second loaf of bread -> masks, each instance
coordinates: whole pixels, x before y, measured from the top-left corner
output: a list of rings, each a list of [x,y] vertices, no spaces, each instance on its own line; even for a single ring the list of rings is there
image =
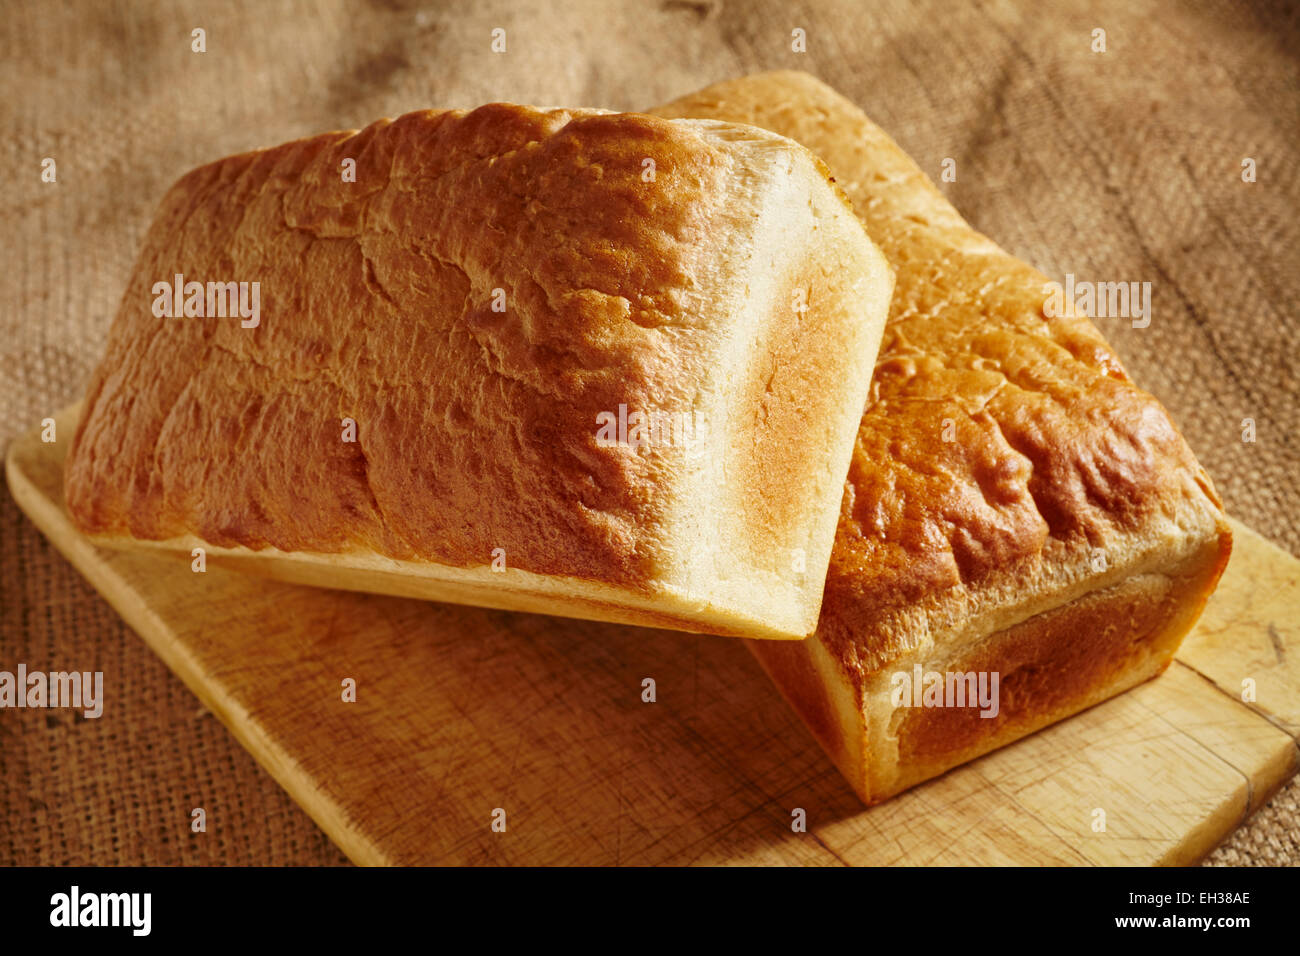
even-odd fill
[[[863,800],[872,804],[1148,680],[1166,668],[1219,580],[1231,550],[1231,532],[1212,482],[1159,402],[1134,384],[1097,328],[1082,314],[1049,316],[1044,306],[1049,279],[972,229],[916,164],[854,104],[807,73],[775,72],[718,84],[661,108],[663,115],[713,118],[763,125],[804,142],[827,162],[898,275],[891,311],[845,490],[819,630],[809,642],[747,644]]]
[[[817,159],[787,138],[736,124],[494,104],[471,111],[423,112],[228,158],[191,171],[170,190],[149,231],[90,387],[67,466],[66,497],[73,520],[101,544],[167,547],[291,580],[508,608],[757,637],[800,638],[814,630],[847,467],[888,305],[893,275]]]

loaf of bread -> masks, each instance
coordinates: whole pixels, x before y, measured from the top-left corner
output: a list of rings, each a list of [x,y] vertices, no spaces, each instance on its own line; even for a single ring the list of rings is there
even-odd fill
[[[66,504],[75,523],[101,545],[158,547],[288,580],[487,606],[759,638],[805,638],[815,628],[845,476],[888,306],[893,274],[819,161],[803,147],[773,133],[728,123],[496,104],[469,111],[422,112],[221,160],[188,173],[167,194],[145,240],[85,402],[66,469]]]
[[[1095,327],[1084,317],[1047,317],[1048,279],[971,229],[914,163],[854,105],[805,73],[773,73],[717,85],[654,112],[671,117],[712,118],[761,126],[802,142],[824,160],[897,273],[893,302],[845,491],[819,628],[809,642],[748,645],[863,800],[871,804],[1120,692],[1164,670],[1212,591],[1227,561],[1232,541],[1215,489],[1158,402],[1135,386]]]

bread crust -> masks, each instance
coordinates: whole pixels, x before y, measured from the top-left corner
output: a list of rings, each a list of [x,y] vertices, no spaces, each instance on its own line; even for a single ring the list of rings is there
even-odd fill
[[[501,561],[507,572],[482,588],[485,600],[511,583],[510,571],[593,587],[567,611],[580,614],[597,592],[658,611],[639,620],[700,630],[798,638],[814,628],[854,423],[843,409],[864,399],[893,277],[845,203],[807,150],[772,133],[715,122],[672,122],[644,115],[492,104],[470,111],[422,112],[220,160],[185,175],[168,193],[151,226],[89,392],[68,461],[66,503],[77,526],[107,543],[202,541],[215,548],[338,557],[332,581],[343,584],[374,555],[400,563],[402,575],[452,580],[471,603],[459,571]],[[249,329],[230,317],[159,317],[150,311],[153,284],[180,274],[188,281],[258,281],[261,292],[261,324]],[[640,447],[602,444],[596,421],[621,409],[717,426],[697,455],[672,440]],[[824,276],[812,315],[793,321],[780,284]],[[753,508],[757,475],[775,470],[797,479]],[[808,549],[803,577],[773,557]],[[807,401],[809,379],[822,382],[825,401]],[[567,613],[561,587],[543,608]]]
[[[1087,317],[1045,315],[1047,278],[970,228],[918,167],[855,106],[806,73],[780,72],[720,84],[662,107],[661,116],[718,118],[759,125],[800,141],[821,156],[898,275],[891,310],[845,488],[819,628],[809,647],[753,650],[864,799],[876,800],[1148,678],[1165,666],[1226,565],[1232,536],[1213,485],[1160,404],[1131,381],[1116,356]],[[1015,721],[963,722],[951,712],[909,717],[902,724],[872,703],[883,677],[918,663],[941,671],[1015,666],[1028,628],[1040,663],[1058,668],[1054,693],[1032,695]],[[1097,593],[1120,593],[1142,574],[1155,581],[1175,569],[1184,585],[1166,594],[1138,589],[1129,603],[1097,603]],[[1108,635],[1105,647],[1091,643],[1094,633]]]

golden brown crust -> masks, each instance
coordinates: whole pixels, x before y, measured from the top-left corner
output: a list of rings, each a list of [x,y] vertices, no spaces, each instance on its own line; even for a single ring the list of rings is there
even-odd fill
[[[1129,380],[1116,356],[1086,318],[1045,316],[1046,278],[971,229],[912,161],[855,106],[807,74],[781,72],[719,84],[655,111],[663,116],[716,118],[759,125],[801,142],[822,157],[898,275],[890,315],[848,475],[817,635],[800,645],[748,645],[864,800],[874,802],[1150,678],[1166,665],[1218,580],[1230,551],[1231,534],[1212,484],[1159,403]],[[999,719],[980,718],[976,709],[895,710],[888,699],[890,676],[919,666],[940,672],[1007,671],[1005,711]]]
[[[499,548],[509,569],[622,587],[631,599],[673,591],[678,625],[803,638],[814,628],[854,423],[843,411],[864,398],[893,277],[807,150],[769,132],[713,122],[678,123],[648,116],[493,104],[472,111],[422,112],[222,160],[190,172],[170,190],[148,234],[95,377],[69,458],[66,486],[70,515],[86,533],[111,538],[170,542],[191,535],[214,546],[383,557],[431,564],[429,575],[489,564]],[[178,274],[188,282],[259,282],[262,323],[245,329],[236,318],[154,316],[152,286]],[[596,416],[622,408],[675,421],[719,418],[733,428],[693,458],[682,442],[601,445]],[[814,263],[829,275],[803,328],[794,329],[767,276],[790,278]],[[798,485],[747,509],[727,471],[779,470]],[[784,554],[808,547],[808,580],[795,580]],[[804,399],[809,381],[831,384],[820,403]],[[737,618],[725,627],[707,616],[716,610]],[[344,442],[344,419],[355,421],[355,442]],[[354,182],[341,173],[354,160]]]
[[[1197,554],[1182,567],[1163,574],[1136,575],[993,635],[943,669],[958,673],[995,671],[999,673],[999,711],[996,717],[981,717],[977,708],[912,708],[897,727],[897,775],[871,794],[873,803],[1078,712],[1159,674],[1169,666],[1181,641],[1196,620],[1225,565],[1228,553],[1211,548],[1212,554]]]
[[[665,116],[716,118],[759,125],[799,141],[821,156],[897,274],[894,296],[847,483],[818,634],[858,681],[913,649],[936,627],[1021,595],[1057,591],[1093,574],[1087,567],[1101,554],[1109,570],[1143,559],[1145,538],[1155,543],[1171,525],[1193,535],[1231,537],[1211,483],[1157,400],[1134,385],[1094,326],[1085,317],[1046,317],[1045,277],[969,228],[914,163],[857,108],[806,74],[786,72],[719,84],[655,111]]]
[[[841,662],[818,637],[801,642],[745,642],[865,804],[874,804],[1109,698],[1161,673],[1171,662],[1180,642],[1196,621],[1227,561],[1228,549],[1215,539],[1162,572],[1134,575],[1009,626],[996,628],[936,659],[918,651],[869,676],[870,686],[860,687],[847,680]],[[998,674],[997,715],[983,717],[978,707],[895,707],[892,697],[894,674],[914,676],[916,667],[941,674]]]
[[[453,564],[484,563],[484,545],[504,547],[515,566],[628,581],[645,577],[653,557],[639,536],[658,522],[652,463],[595,443],[596,411],[689,400],[701,350],[684,336],[667,370],[661,357],[665,334],[695,322],[680,302],[703,239],[710,233],[733,158],[703,138],[635,115],[572,115],[495,104],[469,113],[414,113],[351,135],[336,134],[223,160],[187,174],[166,197],[126,295],[107,360],[94,381],[68,473],[69,507],[84,529],[158,540],[192,530],[215,544],[302,550],[366,547],[397,558],[436,557]],[[156,319],[146,311],[152,283],[178,272],[196,280],[258,280],[266,321],[256,330],[218,319]],[[674,201],[640,183],[642,155],[677,169]],[[340,442],[343,417],[358,422],[358,443]],[[356,184],[341,180],[343,159],[357,160]],[[492,312],[493,290],[501,288],[511,313]],[[170,373],[158,376],[158,351],[169,356]]]

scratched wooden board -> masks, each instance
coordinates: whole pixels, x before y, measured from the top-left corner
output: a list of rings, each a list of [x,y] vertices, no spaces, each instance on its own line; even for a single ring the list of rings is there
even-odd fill
[[[59,416],[56,443],[43,443],[35,432],[12,444],[6,463],[10,487],[21,508],[352,860],[361,863],[630,864],[1187,864],[1203,856],[1296,771],[1300,705],[1300,562],[1238,524],[1234,556],[1201,624],[1163,677],[866,811],[738,641],[284,585],[215,568],[198,575],[177,558],[99,550],[71,527],[62,504],[62,468],[77,409]],[[357,680],[357,702],[341,702],[343,678]],[[642,679],[655,678],[658,701],[642,703]],[[807,813],[807,833],[790,829],[796,807]],[[490,828],[497,807],[505,810],[506,832]],[[1242,702],[1243,681],[1253,681],[1255,701]]]

